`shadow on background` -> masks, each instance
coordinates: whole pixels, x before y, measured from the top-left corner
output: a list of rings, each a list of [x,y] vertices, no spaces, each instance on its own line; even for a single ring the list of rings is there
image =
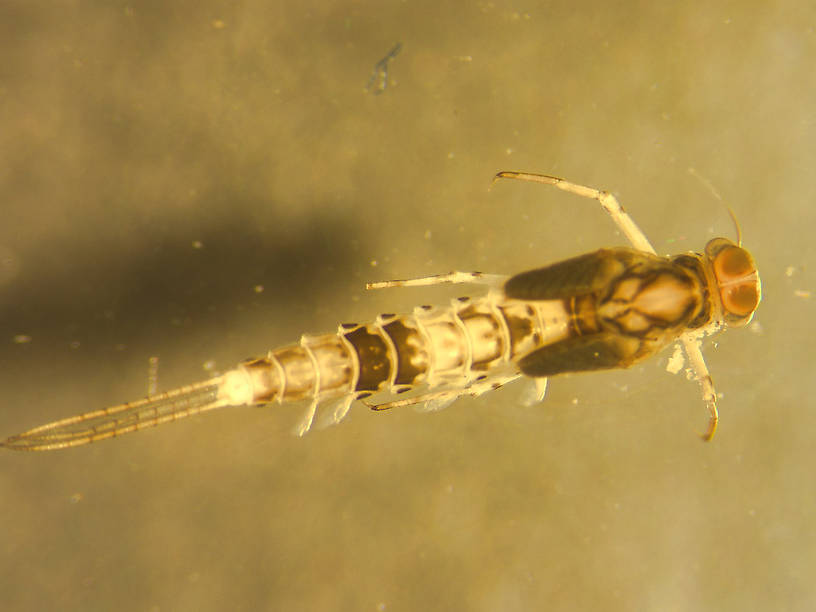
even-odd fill
[[[237,308],[262,307],[265,302],[273,300],[276,308],[304,309],[321,301],[321,296],[337,292],[337,276],[332,270],[357,266],[354,255],[348,248],[351,226],[329,212],[307,223],[308,232],[287,232],[285,227],[263,231],[241,215],[243,207],[232,202],[221,215],[222,219],[209,223],[203,231],[192,233],[179,226],[175,235],[165,227],[145,241],[145,252],[125,253],[114,251],[81,253],[55,271],[41,267],[5,285],[5,297],[0,306],[0,316],[8,333],[23,334],[36,329],[36,342],[60,345],[82,338],[86,342],[117,342],[124,326],[135,325],[135,332],[146,344],[172,326],[181,326],[191,321],[213,327],[215,333],[229,325],[229,317]]]

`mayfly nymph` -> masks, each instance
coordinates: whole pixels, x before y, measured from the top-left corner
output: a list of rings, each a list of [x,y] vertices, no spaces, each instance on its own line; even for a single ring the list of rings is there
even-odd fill
[[[494,180],[509,178],[551,185],[580,196],[597,200],[630,242],[631,247],[605,248],[513,276],[460,272],[413,279],[369,283],[368,289],[456,283],[482,284],[489,288],[481,297],[455,299],[446,307],[417,307],[412,314],[380,314],[372,324],[342,324],[336,333],[302,337],[300,343],[270,351],[267,355],[245,361],[219,377],[138,400],[56,421],[8,438],[1,446],[19,450],[51,450],[81,445],[151,427],[226,406],[257,405],[307,400],[310,406],[296,432],[301,435],[311,428],[319,405],[330,403],[329,422],[342,421],[356,399],[377,410],[422,404],[431,409],[440,408],[463,396],[477,396],[525,376],[535,380],[535,400],[543,399],[547,378],[556,374],[628,367],[649,357],[677,340],[682,344],[710,415],[704,440],[712,439],[718,423],[715,389],[700,350],[700,338],[721,328],[747,325],[761,300],[760,280],[752,255],[738,243],[720,237],[707,242],[704,252],[661,257],[612,194],[554,177],[520,172],[500,172]],[[409,390],[419,392],[377,404],[367,398],[381,391],[397,396]]]

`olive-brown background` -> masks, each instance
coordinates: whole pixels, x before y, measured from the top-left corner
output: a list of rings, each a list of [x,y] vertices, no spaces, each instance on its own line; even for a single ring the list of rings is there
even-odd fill
[[[149,357],[158,356],[161,390],[203,379],[207,363],[219,370],[310,333],[426,302],[443,303],[471,287],[364,291],[364,281],[463,269],[510,273],[624,241],[595,203],[539,186],[507,182],[488,190],[492,174],[501,169],[538,170],[614,191],[663,254],[701,248],[713,235],[735,235],[725,205],[688,169],[693,166],[735,210],[762,274],[765,296],[752,327],[727,332],[705,346],[721,398],[721,431],[710,445],[698,441],[706,420],[697,385],[665,372],[666,353],[629,371],[556,378],[542,406],[520,406],[518,385],[425,416],[409,409],[376,415],[357,405],[345,423],[298,439],[290,433],[305,407],[238,408],[63,453],[0,453],[0,599],[5,610],[726,610],[813,609],[816,511],[812,472],[816,431],[812,382],[814,339],[814,197],[816,193],[816,10],[809,2],[305,2],[193,2],[3,2],[0,13],[0,435],[6,436],[51,420],[145,395]],[[388,89],[378,97],[364,90],[375,64],[398,41],[404,48],[390,65]]]

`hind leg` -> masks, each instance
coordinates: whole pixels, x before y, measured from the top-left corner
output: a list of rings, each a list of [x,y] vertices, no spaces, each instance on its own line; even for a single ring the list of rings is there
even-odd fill
[[[381,281],[366,284],[366,290],[401,287],[417,287],[444,284],[461,284],[466,283],[487,285],[493,287],[501,286],[509,277],[507,275],[493,274],[487,274],[479,272],[470,272],[452,271],[454,272],[410,279]]]

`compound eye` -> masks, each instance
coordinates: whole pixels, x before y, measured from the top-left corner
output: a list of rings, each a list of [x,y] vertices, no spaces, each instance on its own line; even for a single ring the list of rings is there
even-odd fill
[[[745,277],[756,271],[755,265],[751,256],[746,250],[733,245],[729,245],[724,247],[716,253],[713,261],[715,273],[718,279],[721,283],[725,283]]]
[[[726,322],[733,327],[748,324],[761,299],[760,283],[754,260],[748,251],[723,239],[719,239],[710,243],[707,249],[718,284]]]
[[[757,307],[760,299],[759,291],[755,281],[751,280],[739,284],[725,287],[721,291],[721,295],[723,306],[727,314],[734,315],[740,319],[744,317],[750,317]]]

